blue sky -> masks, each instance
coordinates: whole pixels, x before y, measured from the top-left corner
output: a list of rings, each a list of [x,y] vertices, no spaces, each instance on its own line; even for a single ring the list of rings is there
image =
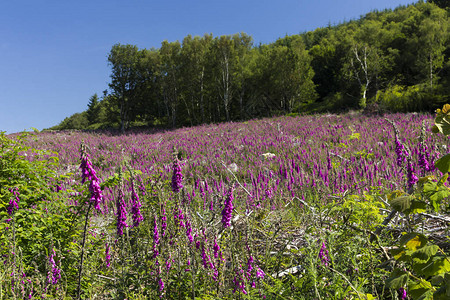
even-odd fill
[[[162,41],[182,40],[188,33],[194,36],[211,33],[216,36],[245,32],[254,38],[255,43],[270,43],[283,36],[295,34],[347,20],[354,19],[374,9],[394,8],[400,5],[410,4],[417,1],[393,0],[279,0],[275,1],[261,0],[159,0],[22,0],[2,0],[0,4],[0,131],[11,133],[36,128],[40,130],[56,125],[66,117],[86,109],[89,97],[96,93],[100,96],[108,86],[110,69],[107,63],[107,56],[112,46],[117,43],[136,45],[140,48],[159,48]]]

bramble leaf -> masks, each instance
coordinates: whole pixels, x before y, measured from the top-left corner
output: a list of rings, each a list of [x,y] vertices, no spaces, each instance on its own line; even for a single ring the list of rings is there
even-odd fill
[[[424,235],[412,232],[413,233],[408,233],[402,236],[400,240],[400,244],[405,247],[409,250],[415,250],[420,248],[426,245],[427,241],[427,239]]]
[[[396,260],[401,261],[409,261],[410,256],[408,255],[407,254],[404,248],[402,247],[403,248],[399,248],[393,249],[390,251],[392,255]]]
[[[406,196],[401,196],[396,198],[391,201],[391,204],[392,208],[399,212],[403,212],[408,209],[409,209],[411,205],[411,201],[412,197],[409,195],[404,195]]]
[[[439,249],[440,248],[436,245],[428,245],[416,250],[411,256],[413,258],[414,262],[420,263],[424,263],[427,262],[430,258],[430,257],[435,255]]]
[[[413,267],[416,271],[416,272],[428,277],[428,276],[432,276],[440,274],[447,272],[450,272],[450,263],[449,263],[447,258],[445,257],[439,257],[435,256],[430,259],[430,261],[424,264],[418,264]]]
[[[404,192],[399,190],[396,190],[387,195],[387,198],[389,201],[390,202],[396,198],[401,196],[405,194]]]
[[[408,294],[414,299],[418,299],[422,300],[433,299],[433,288],[430,282],[427,281],[423,279],[422,278],[419,282],[413,281],[415,282],[410,282],[408,285]]]
[[[445,114],[441,114],[439,112],[435,119],[435,126],[438,128],[439,132],[440,132],[446,136],[450,135],[450,116]]]
[[[442,173],[446,173],[450,172],[450,154],[447,154],[443,156],[436,161],[435,165]],[[450,124],[449,127],[449,133],[445,135],[449,135],[450,133]]]
[[[404,271],[397,268],[391,273],[391,277],[387,279],[386,283],[390,288],[394,289],[398,289],[404,287],[406,284],[409,276],[408,273]]]
[[[438,127],[435,125],[434,124],[431,131],[433,131],[431,132],[436,134],[440,132]]]
[[[411,203],[410,209],[406,210],[404,213],[408,214],[413,213],[420,213],[425,212],[427,208],[427,204],[426,202],[414,199]]]

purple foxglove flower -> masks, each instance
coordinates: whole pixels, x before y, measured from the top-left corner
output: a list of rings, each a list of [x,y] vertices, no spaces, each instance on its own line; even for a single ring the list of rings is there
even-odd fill
[[[61,274],[61,271],[57,266],[55,262],[54,257],[56,254],[54,248],[52,254],[50,254],[49,259],[49,264],[51,265],[52,269],[51,274],[50,271],[47,277],[48,278],[48,282],[52,284],[52,285],[56,285],[58,281],[61,277],[60,272]],[[50,278],[51,276],[51,280]]]
[[[181,172],[181,168],[179,160],[175,157],[174,159],[173,166],[172,185],[172,191],[176,193],[180,191],[183,187],[182,180],[183,180],[183,176]]]
[[[190,224],[189,220],[186,220],[186,234],[190,243],[192,243],[194,240],[192,236],[192,232],[191,223]]]
[[[423,172],[423,174],[426,172],[431,171],[430,165],[428,159],[429,155],[427,147],[421,143],[419,143],[419,144],[418,165],[422,168]]]
[[[108,243],[106,243],[105,253],[106,267],[109,268],[111,263],[110,247]]]
[[[327,267],[330,261],[328,254],[328,250],[327,250],[325,242],[323,242],[319,253],[319,258],[320,258],[322,263]]]
[[[233,189],[231,188],[225,200],[224,207],[222,211],[222,223],[225,228],[229,227],[231,226],[231,222],[233,206]]]
[[[91,197],[90,199],[94,205],[94,207],[97,211],[101,211],[100,204],[103,198],[102,192],[100,187],[98,177],[97,179],[96,173],[90,161],[89,156],[84,150],[84,146],[82,144],[81,149],[81,162],[80,167],[82,175],[82,182],[83,184],[86,180],[90,181],[89,190],[91,193]]]
[[[402,165],[402,164],[406,157],[404,153],[405,148],[403,144],[397,139],[395,141],[395,150],[397,157],[397,164],[400,168]]]
[[[256,277],[262,279],[265,277],[265,274],[263,270],[258,266],[256,266]]]
[[[213,249],[214,251],[214,258],[216,258],[217,259],[219,255],[220,247],[217,243],[217,239],[215,237]]]
[[[162,209],[161,224],[161,233],[162,237],[164,237],[166,233],[167,225],[167,221],[166,212],[164,206],[165,205],[162,205]]]
[[[141,204],[141,203],[134,187],[134,185],[132,182],[132,194],[131,199],[132,201],[132,205],[131,212],[132,210],[133,227],[137,227],[143,220],[143,217],[140,210]]]
[[[154,253],[153,255],[155,259],[159,254],[159,252],[157,246],[159,243],[159,235],[157,223],[157,219],[155,215],[154,221],[154,225],[153,240],[153,246]]]
[[[164,289],[164,283],[162,279],[160,277],[158,280],[159,291],[162,292]]]
[[[407,177],[408,183],[407,181],[408,187],[408,189],[412,189],[414,185],[414,184],[418,182],[418,178],[414,173],[414,169],[413,167],[410,159],[408,159],[407,170]]]
[[[14,209],[18,210],[18,204],[20,200],[18,196],[19,192],[18,194],[17,189],[13,189],[12,192],[14,196],[14,197],[11,198],[8,206],[7,207],[7,211],[8,215],[12,215],[12,214],[14,211]],[[17,203],[16,201],[17,199]]]
[[[209,255],[206,254],[205,244],[203,244],[202,248],[202,252],[201,254],[202,258],[202,262],[205,269],[208,269],[209,265],[210,259]]]
[[[250,256],[247,263],[247,276],[249,277],[251,276],[251,272],[253,269],[253,264],[254,260],[252,256],[250,254]]]
[[[125,207],[124,197],[122,187],[120,186],[118,194],[117,203],[117,233],[120,237],[121,236],[123,235],[123,229],[128,226],[126,222],[127,218],[127,213]]]

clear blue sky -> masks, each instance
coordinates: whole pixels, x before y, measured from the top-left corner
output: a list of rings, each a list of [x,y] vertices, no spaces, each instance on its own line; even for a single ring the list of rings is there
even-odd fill
[[[159,48],[162,41],[182,40],[188,33],[194,36],[209,33],[217,36],[244,32],[254,37],[255,43],[270,43],[283,36],[295,34],[347,20],[354,19],[374,9],[394,8],[399,5],[417,2],[413,0],[271,0],[111,0],[1,0],[0,5],[0,130],[10,133],[36,128],[40,130],[57,124],[66,117],[86,109],[89,97],[108,88],[110,69],[107,63],[107,56],[112,46],[117,43],[136,45],[140,48]]]

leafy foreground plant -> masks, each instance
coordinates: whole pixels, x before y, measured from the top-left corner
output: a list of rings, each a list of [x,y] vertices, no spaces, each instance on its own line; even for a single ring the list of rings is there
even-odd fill
[[[396,192],[392,194],[392,207],[397,211],[404,214],[407,223],[398,245],[391,252],[395,259],[395,268],[387,282],[388,286],[399,291],[400,298],[405,300],[408,294],[412,299],[450,299],[450,258],[448,254],[449,244],[448,231],[445,227],[437,229],[440,231],[444,230],[444,240],[435,239],[436,235],[425,227],[425,219],[449,223],[448,215],[450,208],[449,202],[450,190],[447,185],[450,169],[450,154],[446,154],[436,161],[435,167],[443,174],[439,179],[432,175],[419,178],[416,190],[412,185],[418,179],[413,177],[408,164],[408,174],[410,186],[410,193]],[[450,136],[450,105],[446,104],[442,110],[438,109],[433,130],[436,133],[440,132],[446,136]],[[424,170],[429,168],[424,155],[421,152],[422,157],[421,164]]]
[[[68,193],[61,190],[61,181],[66,179],[69,174],[61,175],[57,174],[58,159],[55,153],[25,147],[23,143],[29,136],[23,135],[15,139],[8,139],[4,134],[0,132],[0,253],[3,259],[0,271],[0,299],[19,299],[44,298],[50,295],[63,299],[74,275],[70,267],[77,262],[76,254],[78,250],[72,241],[78,239],[77,222],[77,210],[67,205]]]

